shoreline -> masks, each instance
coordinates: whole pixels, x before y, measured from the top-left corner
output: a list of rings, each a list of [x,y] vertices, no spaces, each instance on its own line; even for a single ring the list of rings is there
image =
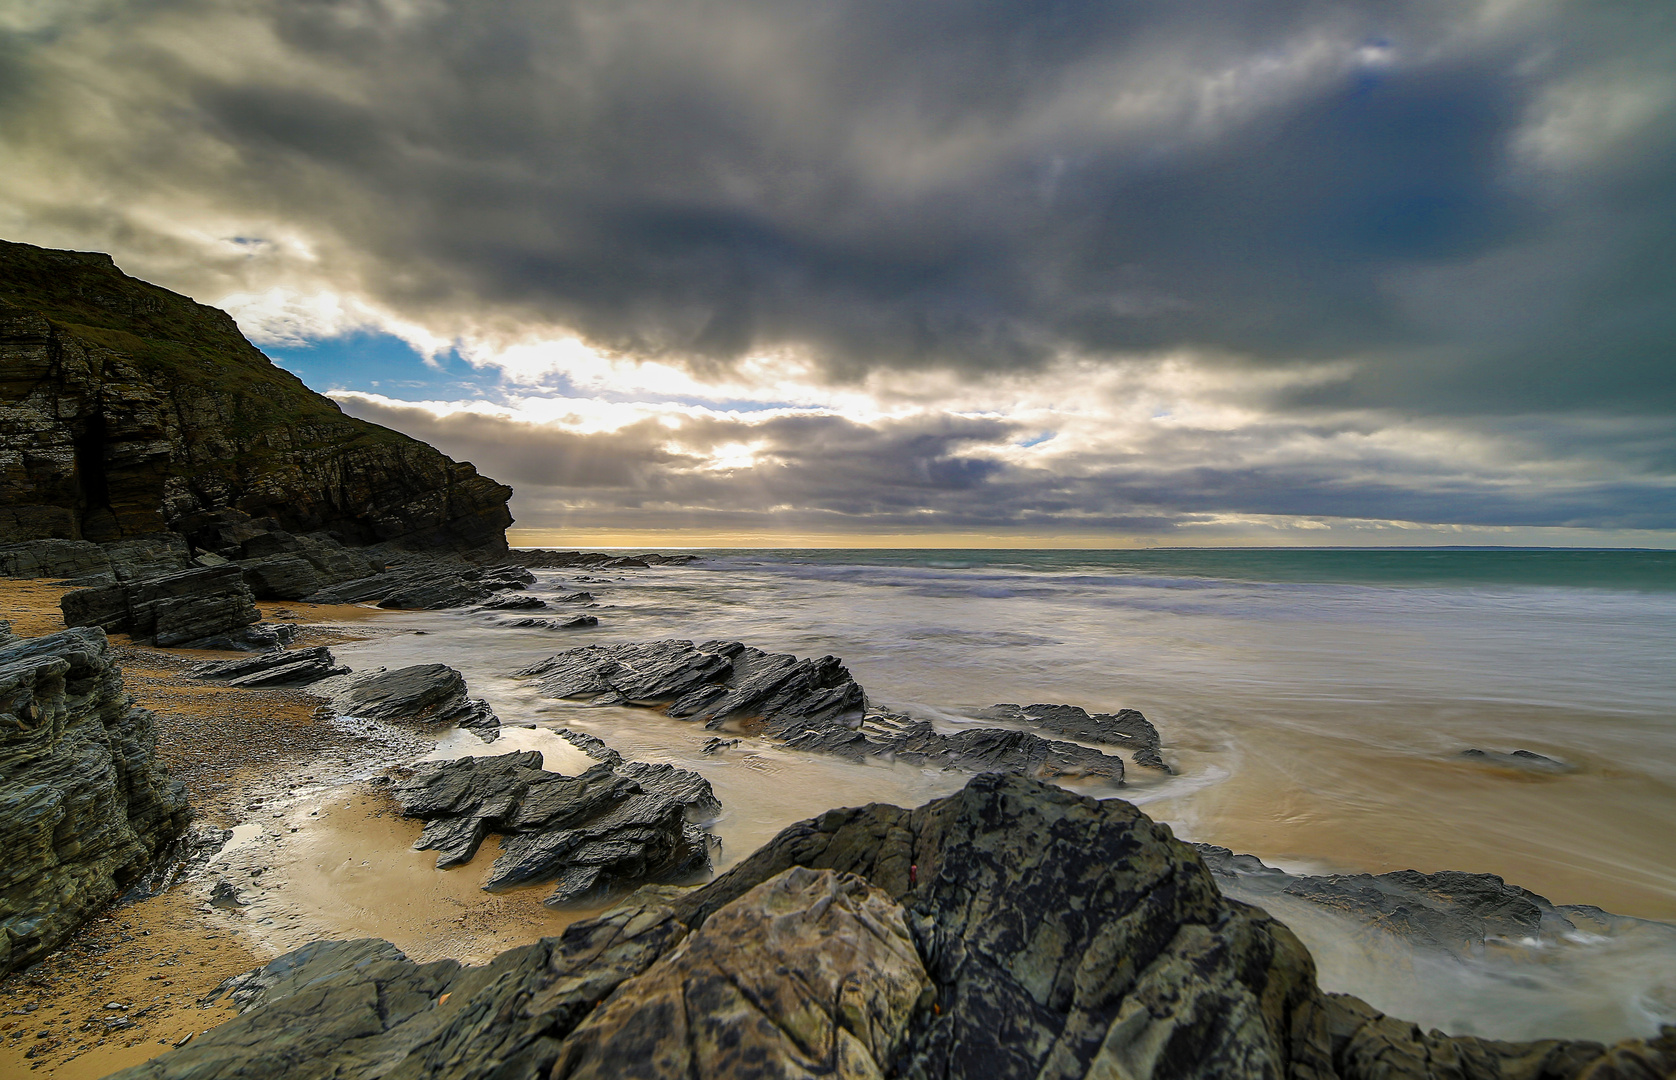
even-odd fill
[[[415,961],[449,958],[480,964],[506,948],[551,934],[602,909],[554,912],[541,906],[544,886],[487,895],[479,888],[500,841],[492,836],[476,860],[452,871],[436,871],[434,853],[411,850],[421,824],[402,817],[377,780],[386,769],[434,751],[438,741],[384,725],[346,725],[320,719],[315,711],[324,701],[304,691],[236,689],[187,680],[182,673],[195,662],[240,654],[150,649],[112,635],[128,691],[158,714],[159,757],[188,787],[199,824],[235,829],[235,838],[205,871],[158,896],[114,909],[89,923],[41,965],[0,980],[0,993],[38,1005],[34,1014],[3,1018],[30,1029],[23,1039],[0,1027],[0,1065],[69,1078],[95,1078],[163,1051],[181,1036],[233,1016],[224,1006],[181,1007],[223,980],[312,939],[370,936],[388,939]],[[215,941],[215,957],[173,980],[155,1011],[139,1016],[147,980],[129,993],[135,1026],[104,1035],[104,1045],[90,1044],[98,1026],[80,1027],[95,997],[119,983],[94,963],[112,955],[137,968],[194,946]],[[347,643],[418,633],[395,612],[360,606],[262,603],[264,618],[298,625],[298,646]],[[64,588],[45,581],[0,581],[0,598],[14,615],[14,629],[23,637],[62,629],[55,601]],[[242,907],[232,911],[207,904],[209,890],[218,878],[235,882]],[[73,1028],[82,1045],[61,1037],[37,1040],[38,1014]],[[103,941],[126,934],[129,953],[103,952]],[[30,982],[52,964],[48,987]],[[381,894],[393,891],[403,898],[397,910]],[[487,744],[486,755],[505,753],[507,744]],[[1264,826],[1254,818],[1251,835],[1261,838]],[[1257,844],[1235,849],[1263,853]]]

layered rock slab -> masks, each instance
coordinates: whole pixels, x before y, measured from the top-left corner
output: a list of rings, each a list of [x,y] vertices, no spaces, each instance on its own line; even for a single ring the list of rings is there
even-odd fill
[[[153,715],[131,704],[102,630],[79,628],[41,637],[0,642],[0,852],[0,973],[32,963],[56,947],[82,922],[116,897],[187,824],[190,817],[184,787],[156,763]]]
[[[226,1076],[495,1080],[582,1075],[608,1046],[615,1076],[813,1076],[1165,1078],[1192,1076],[1364,1080],[1564,1080],[1670,1076],[1676,1068],[1676,1029],[1609,1048],[1586,1042],[1505,1043],[1422,1032],[1357,1000],[1319,991],[1309,956],[1289,931],[1254,908],[1221,897],[1196,853],[1126,803],[1084,799],[1040,783],[992,775],[975,778],[962,792],[912,810],[880,805],[832,811],[790,829],[703,889],[677,894],[645,889],[613,912],[475,969],[410,964],[384,942],[320,943],[281,958],[248,980],[245,1015],[120,1076],[126,1080]],[[905,954],[856,955],[895,938],[897,910],[931,990],[916,998],[892,1057],[889,1036],[916,976]],[[846,979],[866,976],[884,962],[893,966],[883,998],[844,1009]],[[840,1041],[841,1026],[870,1051],[838,1062],[811,1052]],[[751,1057],[734,1065],[724,1042],[747,1026],[762,1035]],[[777,953],[762,944],[779,917],[792,941]],[[823,935],[821,927],[835,906],[844,935]],[[836,884],[843,897],[805,899]],[[715,944],[684,949],[699,934]]]
[[[310,692],[327,699],[337,714],[410,726],[438,726],[451,724],[474,730],[491,740],[498,733],[500,722],[486,701],[469,697],[462,673],[444,664],[420,664],[393,670],[380,669],[334,675],[310,684]]]
[[[566,651],[514,673],[535,680],[542,694],[599,705],[663,705],[671,718],[701,722],[714,729],[739,720],[793,748],[860,759],[879,757],[974,771],[996,770],[1041,778],[1078,776],[1121,782],[1125,771],[1120,758],[1068,742],[1045,740],[1031,733],[993,728],[941,733],[931,723],[880,710],[868,712],[865,692],[836,657],[800,658],[787,654],[769,654],[735,641],[670,641],[583,647]]]
[[[437,866],[442,870],[470,861],[489,832],[502,834],[501,849],[484,887],[491,890],[534,881],[554,881],[548,905],[564,906],[648,883],[689,881],[709,870],[710,837],[697,823],[712,819],[721,809],[708,783],[693,773],[667,766],[623,762],[619,756],[573,777],[544,771],[540,751],[527,751],[492,757],[472,757],[412,766],[391,789],[404,814],[427,821],[416,848],[439,851]]]

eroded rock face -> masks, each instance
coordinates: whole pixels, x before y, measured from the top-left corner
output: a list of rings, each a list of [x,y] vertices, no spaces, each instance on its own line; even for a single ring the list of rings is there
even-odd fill
[[[189,821],[184,788],[155,763],[152,714],[129,704],[119,668],[111,661],[105,633],[95,628],[78,628],[42,637],[9,641],[0,633],[0,853],[0,973],[32,963],[62,942],[81,922],[112,900]]]
[[[158,647],[203,645],[206,638],[235,634],[260,621],[261,615],[237,565],[195,569],[149,579],[65,592],[61,605],[67,626],[96,626],[108,632],[126,632],[137,638],[151,639]]]
[[[1320,992],[1309,954],[1285,928],[1252,907],[1222,898],[1196,852],[1124,802],[1087,800],[1041,783],[986,774],[955,795],[912,810],[880,805],[834,811],[792,827],[708,886],[683,893],[644,889],[612,912],[477,968],[411,964],[383,942],[317,943],[268,965],[235,989],[250,1011],[187,1045],[119,1075],[126,1080],[231,1076],[501,1080],[588,1076],[1036,1078],[1290,1078],[1294,1080],[1592,1080],[1668,1077],[1676,1068],[1676,1028],[1610,1048],[1587,1042],[1504,1043],[1423,1033],[1352,998]]]
[[[296,650],[264,652],[250,657],[224,661],[213,661],[198,665],[187,673],[193,678],[221,682],[229,686],[249,688],[305,686],[333,676],[348,674],[351,670],[346,666],[337,664],[328,648],[323,645]]]
[[[352,546],[388,542],[425,549],[504,551],[510,489],[406,436],[350,417],[255,350],[225,313],[122,274],[106,254],[57,251],[0,241],[0,456],[0,543],[42,539],[104,541],[174,531],[190,536],[217,527],[217,513],[230,509],[296,534],[330,529]]]
[[[439,851],[439,870],[470,862],[488,832],[502,834],[501,851],[484,886],[487,890],[549,879],[555,883],[548,905],[563,906],[627,890],[647,882],[687,882],[709,870],[710,837],[697,823],[713,819],[721,808],[708,783],[694,773],[667,766],[623,762],[619,755],[574,777],[543,771],[541,753],[533,751],[415,765],[391,790],[405,814],[427,822],[416,848]]]

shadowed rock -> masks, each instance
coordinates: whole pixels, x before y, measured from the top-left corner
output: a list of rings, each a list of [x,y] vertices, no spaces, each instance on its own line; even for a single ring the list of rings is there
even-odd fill
[[[10,632],[0,632],[0,853],[0,973],[28,965],[58,946],[81,922],[111,902],[186,825],[190,816],[183,786],[156,763],[152,713],[132,706],[102,630],[80,628],[36,638],[7,640]]]
[[[411,964],[382,942],[318,943],[276,961],[232,988],[249,1011],[196,1040],[120,1075],[126,1080],[240,1075],[471,1080],[565,1077],[904,1077],[1093,1080],[1198,1077],[1310,1080],[1614,1080],[1667,1077],[1676,1069],[1676,1028],[1609,1048],[1580,1040],[1511,1043],[1422,1032],[1353,998],[1320,991],[1309,954],[1286,928],[1253,907],[1224,899],[1196,852],[1123,801],[1086,799],[1034,781],[985,774],[954,795],[911,810],[881,805],[832,811],[793,826],[708,886],[680,894],[644,889],[614,911],[478,968]]]
[[[137,638],[151,638],[159,647],[180,646],[189,647],[214,636],[232,637],[261,618],[237,565],[196,569],[151,579],[66,592],[60,602],[68,626],[97,626],[108,632],[125,632]]]
[[[652,882],[685,881],[709,869],[709,837],[694,822],[711,820],[722,810],[708,783],[694,773],[670,767],[618,761],[597,765],[575,777],[542,771],[542,754],[534,751],[416,765],[391,790],[406,815],[427,821],[416,848],[439,851],[438,867],[444,869],[470,861],[488,832],[502,833],[501,849],[484,888],[492,889],[534,881],[555,881],[548,905],[561,906]]]

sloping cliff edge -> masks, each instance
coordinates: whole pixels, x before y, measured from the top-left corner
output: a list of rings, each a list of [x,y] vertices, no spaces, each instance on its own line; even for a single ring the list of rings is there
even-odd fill
[[[511,490],[411,437],[350,416],[272,362],[244,338],[228,314],[122,273],[106,254],[59,251],[0,240],[0,544],[49,539],[108,542],[172,531],[187,535],[218,524],[229,509],[295,533],[330,532],[349,546],[382,543],[418,549],[505,552]]]
[[[646,887],[610,912],[476,968],[445,961],[415,965],[385,941],[315,942],[237,980],[228,988],[246,1011],[206,1035],[116,1076],[126,1080],[180,1080],[225,1076],[372,1078],[791,1077],[1059,1078],[1073,1080],[1187,1077],[1402,1080],[1551,1080],[1668,1077],[1676,1073],[1676,1028],[1611,1047],[1581,1041],[1502,1042],[1423,1031],[1351,997],[1321,991],[1310,954],[1290,931],[1257,908],[1223,897],[1198,854],[1126,802],[1084,798],[1037,781],[985,773],[957,794],[911,810],[882,805],[832,811],[793,826],[715,881],[694,891]]]

